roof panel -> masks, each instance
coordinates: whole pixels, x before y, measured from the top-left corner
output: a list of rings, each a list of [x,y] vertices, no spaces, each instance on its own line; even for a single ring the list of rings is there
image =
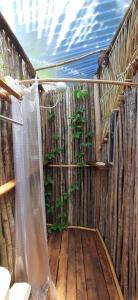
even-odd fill
[[[25,50],[35,68],[42,67],[50,63],[57,63],[97,49],[106,48],[110,43],[114,34],[117,29],[122,18],[127,8],[131,1],[129,0],[59,0],[32,0],[28,1],[24,0],[0,0],[0,9]],[[53,77],[78,77],[91,78],[96,72],[98,55],[61,67],[55,70],[47,70],[39,72],[40,77],[50,76]]]

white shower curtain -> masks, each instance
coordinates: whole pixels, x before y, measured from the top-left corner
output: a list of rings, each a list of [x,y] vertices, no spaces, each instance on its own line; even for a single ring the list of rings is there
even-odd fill
[[[12,118],[19,122],[23,122],[23,126],[20,126],[13,124],[13,138],[14,160],[16,185],[15,202],[15,282],[25,281],[31,284],[32,290],[32,299],[37,300],[46,299],[47,290],[50,283],[50,277],[48,257],[47,247],[46,224],[44,199],[43,176],[42,154],[41,141],[41,134],[40,115],[39,104],[38,85],[36,82],[33,86],[23,90],[23,99],[21,103],[12,96]]]

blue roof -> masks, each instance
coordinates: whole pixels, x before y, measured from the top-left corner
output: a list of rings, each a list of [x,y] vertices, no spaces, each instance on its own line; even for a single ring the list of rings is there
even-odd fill
[[[35,68],[43,67],[48,64],[56,63],[67,60],[72,58],[89,52],[108,47],[131,0],[27,0],[29,1],[23,0],[0,0],[0,7],[1,11],[8,22]],[[92,78],[97,68],[97,64],[98,54],[77,62],[72,63],[65,66],[38,72],[40,78],[47,77],[71,77]]]

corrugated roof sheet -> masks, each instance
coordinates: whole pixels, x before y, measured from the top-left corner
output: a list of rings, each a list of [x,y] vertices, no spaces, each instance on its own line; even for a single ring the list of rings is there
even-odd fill
[[[0,0],[0,9],[25,50],[35,68],[41,67],[51,63],[57,63],[89,52],[108,47],[131,0],[48,0]],[[55,69],[47,70],[39,72],[39,77],[73,77],[92,78],[97,68],[97,64],[98,54],[97,54],[86,59]]]

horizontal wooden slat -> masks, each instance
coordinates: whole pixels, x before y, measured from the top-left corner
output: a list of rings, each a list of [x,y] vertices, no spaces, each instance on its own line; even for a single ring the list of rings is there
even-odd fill
[[[8,95],[12,95],[18,99],[21,100],[22,96],[22,95],[17,92],[13,89],[7,84],[2,80],[0,78],[0,87],[2,88],[10,94]]]
[[[14,179],[0,186],[0,197],[7,193],[11,190],[16,186],[16,182]]]

